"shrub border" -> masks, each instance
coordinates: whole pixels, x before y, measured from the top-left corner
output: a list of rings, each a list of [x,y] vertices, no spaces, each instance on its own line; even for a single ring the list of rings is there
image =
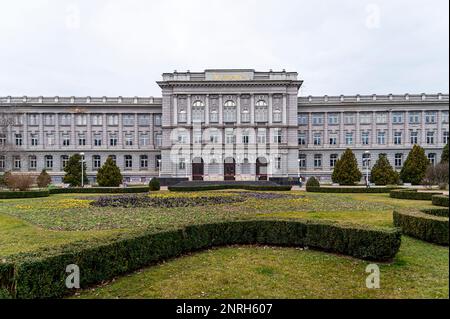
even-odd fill
[[[417,189],[398,189],[394,190],[390,190],[390,197],[393,198],[399,199],[420,200],[432,200],[433,195],[442,195],[442,193],[440,192],[418,192]]]
[[[404,210],[400,211],[394,211],[393,214],[394,226],[401,228],[402,232],[407,235],[429,242],[441,245],[449,246],[449,225],[448,210],[446,211],[442,209],[431,209],[425,210],[408,211]],[[446,213],[446,217],[443,216]]]
[[[292,185],[271,185],[273,186],[267,185],[263,186],[253,185],[234,185],[219,184],[215,185],[191,186],[169,186],[168,189],[175,192],[185,192],[202,191],[221,190],[234,189],[238,189],[254,191],[289,191],[292,189]]]
[[[107,194],[112,193],[142,193],[149,192],[149,186],[143,186],[141,187],[122,187],[124,188],[118,187],[97,187],[75,188],[54,188],[49,190],[50,194],[55,194],[78,193],[103,193]]]
[[[364,187],[321,187],[307,186],[306,188],[307,192],[324,193],[389,193],[393,190],[399,188],[387,187],[372,187],[368,188]]]
[[[449,207],[449,196],[443,195],[433,195],[432,198],[432,204],[436,206],[447,207]]]
[[[49,192],[48,190],[31,190],[29,191],[0,191],[0,199],[12,199],[29,198],[48,197],[50,193]]]
[[[189,226],[181,229],[168,230],[163,232],[146,232],[125,235],[121,237],[109,240],[76,242],[68,245],[8,257],[8,260],[0,261],[0,291],[7,291],[12,298],[57,298],[72,292],[65,287],[67,265],[76,264],[80,269],[80,283],[83,288],[170,258],[175,257],[187,252],[200,250],[215,246],[259,244],[267,245],[311,247],[320,250],[347,255],[362,259],[383,261],[392,259],[398,251],[401,243],[401,231],[395,227],[391,229],[345,225],[328,222],[289,220],[242,220]]]

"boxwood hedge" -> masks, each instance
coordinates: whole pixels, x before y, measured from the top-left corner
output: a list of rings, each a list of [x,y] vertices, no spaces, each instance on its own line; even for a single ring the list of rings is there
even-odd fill
[[[405,211],[394,211],[393,216],[395,226],[400,227],[403,233],[410,236],[429,242],[444,245],[449,245],[449,225],[448,210],[446,217],[443,217],[444,210],[440,210]]]
[[[369,188],[365,187],[316,187],[312,186],[308,187],[307,185],[306,189],[308,192],[327,193],[389,193],[391,190],[398,189],[397,187],[373,187]]]
[[[433,196],[432,197],[432,204],[436,206],[449,207],[449,196],[441,195],[435,195]]]
[[[80,270],[80,284],[83,288],[111,279],[115,276],[123,274],[190,251],[194,251],[214,246],[221,246],[235,244],[256,244],[309,247],[325,251],[348,255],[362,259],[383,261],[392,259],[398,251],[401,243],[401,231],[395,227],[391,229],[348,226],[331,223],[307,221],[242,220],[190,226],[180,229],[168,230],[161,232],[148,232],[129,234],[118,238],[94,242],[90,241],[79,242],[56,248],[12,256],[0,262],[0,290],[7,291],[10,296],[16,298],[56,298],[72,292],[65,287],[66,267],[71,264],[76,264]]]
[[[244,185],[238,184],[234,185],[230,184],[217,184],[213,185],[207,185],[185,186],[179,186],[175,185],[167,187],[171,191],[185,192],[204,191],[218,190],[237,189],[257,191],[289,191],[292,189],[292,185]]]
[[[123,187],[125,188],[117,187],[97,187],[75,188],[56,188],[50,189],[50,194],[54,194],[77,193],[142,193],[149,192],[149,186],[143,186],[139,187]]]
[[[399,189],[395,190],[391,190],[390,193],[390,197],[393,198],[400,199],[421,200],[432,200],[432,196],[436,195],[440,195],[443,193],[439,192],[419,192],[415,189],[405,189],[397,190]]]
[[[31,190],[29,191],[0,191],[0,199],[11,199],[26,198],[47,197],[49,196],[49,191],[47,190]]]

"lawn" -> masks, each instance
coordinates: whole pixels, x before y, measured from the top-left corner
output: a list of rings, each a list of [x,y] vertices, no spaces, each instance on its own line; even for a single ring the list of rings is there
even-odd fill
[[[288,248],[238,247],[219,248],[183,257],[146,269],[139,273],[117,279],[114,283],[95,290],[82,292],[81,297],[164,298],[168,297],[181,298],[242,298],[246,297],[303,298],[337,297],[352,298],[448,298],[448,247],[442,247],[404,237],[401,248],[393,263],[381,265],[382,286],[380,290],[373,291],[365,288],[365,262],[352,258],[314,251]],[[83,240],[95,240],[108,237],[116,237],[126,233],[143,229],[157,230],[175,228],[198,223],[204,223],[224,220],[277,218],[282,219],[317,219],[364,225],[392,227],[392,211],[397,208],[420,208],[431,207],[431,202],[393,199],[387,194],[335,194],[288,192],[270,199],[260,198],[265,193],[246,192],[245,200],[229,204],[171,208],[159,207],[132,208],[126,207],[94,207],[89,203],[98,198],[99,194],[69,194],[53,195],[47,198],[0,200],[0,258],[13,254]],[[216,191],[186,194],[165,192],[154,193],[150,196],[166,198],[209,196],[245,196],[240,191]]]

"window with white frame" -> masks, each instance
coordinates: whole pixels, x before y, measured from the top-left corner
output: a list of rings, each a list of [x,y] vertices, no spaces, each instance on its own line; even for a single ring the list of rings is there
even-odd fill
[[[46,155],[45,158],[45,167],[48,171],[49,170],[53,169],[53,156],[51,155]]]
[[[449,142],[449,131],[444,131],[443,134],[443,142],[444,144],[448,144]]]
[[[134,115],[132,114],[123,114],[122,117],[122,122],[123,126],[133,126],[134,124]]]
[[[213,123],[218,123],[219,121],[219,113],[217,107],[211,107],[210,112],[210,122]]]
[[[6,164],[5,157],[4,155],[0,155],[0,171],[4,171],[5,169]]]
[[[425,120],[426,124],[433,124],[437,122],[436,120],[437,116],[437,112],[435,111],[429,111],[425,113]]]
[[[377,112],[376,115],[376,123],[379,124],[386,124],[387,122],[387,117],[388,113],[386,112]]]
[[[394,144],[397,145],[401,145],[402,143],[402,133],[400,132],[395,132],[394,135]]]
[[[22,146],[23,144],[22,134],[18,133],[19,134],[15,134],[15,145],[18,146]]]
[[[37,166],[37,157],[34,155],[30,155],[29,158],[29,169],[32,170],[36,170]]]
[[[447,124],[449,123],[449,111],[442,111],[442,123]]]
[[[260,144],[265,144],[267,143],[267,139],[266,138],[267,134],[266,129],[258,129],[257,134],[257,143]]]
[[[386,133],[384,132],[378,132],[377,135],[377,142],[379,145],[383,145],[386,144]]]
[[[263,100],[259,100],[255,105],[255,121],[258,122],[267,122],[268,120],[268,116],[267,103]]]
[[[109,143],[110,141],[109,145],[112,146],[117,146],[118,142],[118,138],[117,133],[109,133]]]
[[[133,146],[134,142],[134,134],[131,132],[127,132],[129,133],[125,133],[124,140],[125,138],[125,145],[128,146]]]
[[[436,159],[437,157],[435,153],[429,153],[428,155],[428,159],[431,165],[434,165],[432,166],[436,165]]]
[[[30,140],[31,146],[38,146],[39,142],[38,138],[38,134],[36,133],[31,133],[30,136]]]
[[[68,126],[71,125],[72,115],[70,114],[61,114],[59,115],[60,125],[64,126]]]
[[[154,125],[159,127],[160,126],[162,125],[162,115],[160,114],[154,114]]]
[[[337,113],[329,113],[328,116],[328,124],[331,125],[335,125],[339,124],[339,114]]]
[[[279,144],[283,142],[282,139],[283,141],[282,134],[282,129],[274,129],[273,142],[277,144]]]
[[[199,130],[195,130],[193,133],[193,139],[195,144],[202,144],[202,132]]]
[[[309,115],[308,113],[299,113],[298,116],[298,125],[308,125]]]
[[[321,168],[322,166],[322,154],[315,154],[314,157],[314,168]]]
[[[102,134],[100,133],[94,133],[93,136],[93,145],[96,146],[101,146],[102,144]]]
[[[161,147],[162,145],[162,133],[156,133],[155,136],[155,144],[157,147]]]
[[[91,124],[94,126],[99,126],[103,125],[103,115],[101,114],[92,114],[91,117]]]
[[[435,134],[434,131],[428,131],[426,134],[426,138],[427,144],[434,144],[435,142],[434,138]]]
[[[273,122],[278,123],[278,122],[282,122],[282,111],[280,107],[274,107],[273,112]]]
[[[181,170],[185,170],[186,168],[186,163],[185,158],[180,158],[178,164],[178,169]]]
[[[65,166],[66,167],[69,160],[69,156],[67,155],[62,155],[61,158],[61,170],[64,170]]]
[[[402,112],[393,112],[392,115],[392,123],[395,124],[402,124],[403,122],[404,113]]]
[[[55,123],[54,118],[54,114],[45,114],[44,117],[44,125],[49,126],[53,126]]]
[[[86,137],[85,133],[78,133],[78,145],[81,146],[85,146],[86,144]]]
[[[92,158],[92,166],[94,170],[98,170],[101,166],[101,156],[99,155],[93,155]]]
[[[301,145],[306,145],[307,143],[306,133],[302,132],[298,132],[298,144]]]
[[[242,143],[245,144],[249,144],[250,140],[250,138],[249,131],[247,130],[243,130],[242,135]]]
[[[70,146],[70,134],[68,133],[63,133],[61,134],[62,146]]]
[[[321,145],[322,143],[322,134],[320,133],[314,133],[313,136],[313,144],[317,146]]]
[[[55,134],[53,133],[47,133],[46,136],[47,145],[50,146],[54,146],[55,144]]]
[[[370,143],[370,133],[368,132],[362,132],[361,135],[361,141],[362,145],[369,145]]]
[[[362,166],[366,168],[370,166],[371,156],[371,154],[369,153],[363,153],[362,156]]]
[[[224,122],[227,123],[232,123],[236,122],[236,103],[233,101],[229,100],[224,103]]]
[[[313,113],[312,116],[312,124],[315,125],[323,125],[323,121],[324,115],[323,113]]]
[[[335,133],[331,133],[329,136],[329,144],[332,145],[337,145],[338,143],[338,135]]]
[[[372,122],[372,113],[367,112],[363,112],[361,113],[360,114],[360,124],[371,124]]]
[[[28,124],[31,126],[35,126],[39,125],[39,114],[29,114],[28,117]]]
[[[395,154],[394,163],[396,168],[398,168],[402,167],[403,163],[403,154],[401,153],[397,153]]]
[[[204,122],[204,115],[205,111],[204,108],[204,104],[202,101],[198,100],[194,102],[192,106],[192,121],[195,123],[200,123]]]
[[[149,133],[145,132],[146,133],[141,132],[139,135],[139,145],[142,146],[148,146],[150,144],[150,140]]]
[[[181,106],[178,110],[178,122],[181,123],[186,123],[187,121],[187,111],[185,107]]]
[[[132,169],[133,165],[132,160],[132,155],[125,155],[124,157],[125,169]]]
[[[344,113],[344,122],[346,125],[350,125],[355,124],[355,120],[356,116],[355,113]]]
[[[413,144],[418,144],[418,132],[416,131],[411,131],[410,134],[410,143]]]
[[[243,107],[241,111],[241,121],[242,123],[246,123],[250,122],[250,111],[248,107]]]
[[[307,158],[306,154],[299,154],[298,163],[299,161],[299,168],[302,169],[306,169],[307,165]]]
[[[140,155],[140,169],[148,169],[148,155]]]
[[[119,116],[116,114],[111,114],[107,116],[107,124],[110,126],[117,126],[119,123]]]
[[[20,170],[21,168],[21,160],[20,156],[13,156],[13,169],[16,170]]]
[[[330,157],[330,168],[334,168],[338,159],[338,154],[331,154]]]
[[[354,134],[351,132],[347,132],[346,131],[345,136],[346,145],[353,145],[353,138]]]
[[[226,144],[235,144],[236,142],[235,134],[233,129],[226,129],[225,136],[225,140]]]
[[[84,126],[87,125],[87,115],[85,114],[77,114],[76,117],[76,125],[80,126]]]
[[[184,132],[180,132],[179,134],[178,132],[177,139],[177,143],[180,144],[187,144],[188,140],[188,137],[186,133]]]
[[[409,112],[409,123],[412,124],[420,124],[420,120],[421,114],[420,112],[415,111],[413,112]]]
[[[0,147],[5,147],[7,144],[7,139],[5,134],[0,134]]]
[[[138,125],[141,126],[150,126],[150,114],[139,114],[138,117]]]
[[[280,170],[282,167],[282,158],[278,156],[275,159],[275,169]]]

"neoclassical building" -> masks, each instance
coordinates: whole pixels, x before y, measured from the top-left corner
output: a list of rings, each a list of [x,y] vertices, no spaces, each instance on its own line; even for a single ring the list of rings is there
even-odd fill
[[[157,83],[162,89],[162,97],[141,98],[107,97],[0,97],[0,116],[15,118],[9,125],[4,125],[0,133],[0,170],[31,172],[49,171],[56,183],[61,182],[64,166],[70,156],[75,153],[82,153],[86,162],[89,179],[95,183],[96,171],[108,157],[113,157],[128,183],[143,183],[158,175],[166,185],[181,180],[271,180],[285,182],[303,177],[316,176],[325,182],[329,181],[335,162],[346,148],[351,148],[356,155],[362,171],[372,165],[380,154],[385,154],[396,169],[400,169],[409,151],[415,143],[424,147],[431,163],[438,162],[449,135],[449,94],[358,95],[354,96],[298,96],[302,83],[296,72],[257,72],[253,70],[206,70],[202,72],[182,72],[164,73]]]

